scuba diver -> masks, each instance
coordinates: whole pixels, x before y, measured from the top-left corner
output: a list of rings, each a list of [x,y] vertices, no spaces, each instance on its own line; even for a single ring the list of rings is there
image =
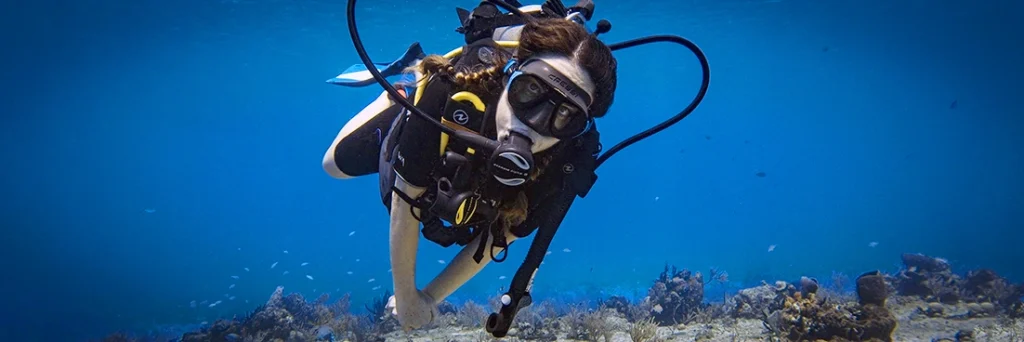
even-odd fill
[[[456,8],[466,44],[444,55],[426,55],[417,42],[392,63],[373,63],[367,55],[356,30],[354,14],[355,0],[348,0],[348,27],[363,64],[355,66],[327,82],[354,88],[378,83],[385,91],[344,125],[323,157],[323,168],[329,175],[341,179],[379,173],[381,199],[390,214],[389,246],[394,292],[387,305],[406,331],[427,325],[437,316],[437,305],[492,261],[503,262],[513,241],[536,233],[534,240],[508,291],[500,297],[502,308],[488,317],[485,328],[497,338],[505,335],[517,311],[530,304],[533,279],[554,234],[577,196],[584,197],[597,179],[596,168],[614,152],[670,126],[692,112],[707,91],[709,68],[702,52],[690,42],[678,36],[653,36],[608,46],[597,37],[611,28],[603,19],[593,31],[586,26],[595,11],[592,0],[583,0],[569,8],[557,0],[547,0],[543,5],[523,6],[515,1],[485,0],[472,11]],[[680,114],[619,144],[603,154],[595,119],[603,117],[612,105],[617,84],[617,62],[611,51],[658,41],[676,42],[692,49],[700,61],[705,75],[698,97]],[[415,269],[420,230],[425,238],[442,246],[465,246],[422,291],[415,284]],[[393,85],[385,77],[401,77]]]

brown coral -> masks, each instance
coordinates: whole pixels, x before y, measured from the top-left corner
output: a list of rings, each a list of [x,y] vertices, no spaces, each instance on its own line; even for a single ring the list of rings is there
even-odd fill
[[[983,269],[970,272],[964,277],[953,273],[945,260],[919,254],[904,254],[902,258],[905,268],[896,275],[894,283],[896,289],[900,295],[917,297],[930,302],[939,302],[947,304],[956,304],[960,302],[992,305],[999,311],[1011,313],[1024,294],[1024,285],[1014,285],[990,269]]]
[[[897,323],[895,318],[884,305],[886,284],[883,275],[876,271],[861,275],[857,280],[858,293],[861,298],[861,303],[848,307],[830,303],[817,297],[815,292],[807,291],[807,297],[798,292],[787,296],[783,302],[783,308],[765,318],[765,326],[776,334],[791,341],[881,341],[890,342]],[[881,293],[875,292],[881,288]]]
[[[651,306],[651,314],[660,325],[668,325],[688,322],[703,306],[703,294],[704,281],[701,272],[692,273],[685,269],[680,271],[673,267],[666,266],[664,270],[649,291],[644,304]]]

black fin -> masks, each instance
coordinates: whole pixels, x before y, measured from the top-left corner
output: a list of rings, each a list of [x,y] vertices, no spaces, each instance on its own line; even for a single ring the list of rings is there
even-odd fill
[[[560,18],[566,16],[568,11],[564,4],[559,0],[546,0],[542,5],[542,12],[546,15],[552,17]]]
[[[469,10],[462,8],[456,8],[457,14],[459,19],[462,26],[466,26],[468,23],[471,13]]]

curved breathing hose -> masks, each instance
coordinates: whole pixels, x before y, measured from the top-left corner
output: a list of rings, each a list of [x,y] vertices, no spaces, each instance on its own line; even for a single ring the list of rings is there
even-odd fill
[[[609,48],[614,51],[657,42],[672,42],[685,46],[694,53],[701,65],[703,75],[701,85],[696,95],[689,105],[676,115],[653,127],[632,136],[615,145],[607,151],[598,157],[595,168],[599,167],[606,160],[619,151],[631,145],[655,134],[671,126],[680,121],[693,112],[705,96],[709,85],[710,75],[710,70],[709,63],[704,53],[696,44],[689,40],[682,37],[669,35],[658,35],[645,37],[609,45]]]
[[[461,140],[472,146],[489,153],[498,148],[499,143],[480,135],[450,128],[444,125],[437,119],[424,112],[399,93],[397,89],[389,83],[374,66],[365,49],[358,32],[355,17],[355,8],[356,0],[347,0],[347,22],[351,38],[356,51],[367,70],[392,98],[413,114],[431,123],[444,133]],[[692,42],[682,37],[669,35],[659,35],[640,38],[610,45],[611,51],[615,51],[641,45],[658,42],[672,42],[685,46],[695,54],[701,64],[703,76],[701,86],[697,94],[690,104],[679,113],[663,122],[628,138],[617,144],[598,157],[595,168],[619,151],[635,143],[661,131],[678,122],[690,114],[704,98],[709,85],[710,69],[709,64],[702,50]],[[519,9],[501,0],[485,0],[493,4],[528,20],[528,16],[524,15]],[[598,24],[604,26],[604,31],[610,30],[610,24],[603,20]]]

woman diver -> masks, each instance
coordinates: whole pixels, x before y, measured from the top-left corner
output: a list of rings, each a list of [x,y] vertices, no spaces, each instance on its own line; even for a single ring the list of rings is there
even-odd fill
[[[458,9],[467,44],[449,54],[425,56],[415,43],[406,56],[387,67],[394,76],[395,66],[409,66],[405,71],[416,76],[413,84],[399,84],[404,92],[387,83],[378,67],[369,73],[386,91],[344,125],[323,157],[323,170],[340,180],[379,172],[382,201],[390,212],[390,257],[395,295],[387,303],[404,329],[416,329],[432,322],[438,304],[480,271],[490,260],[503,261],[510,242],[537,232],[530,250],[501,300],[503,309],[489,317],[485,328],[497,337],[504,336],[517,310],[529,304],[533,277],[555,232],[576,196],[584,197],[596,180],[595,168],[605,159],[594,120],[607,114],[615,96],[617,63],[611,48],[596,37],[611,28],[604,20],[593,34],[584,27],[593,12],[593,2],[585,0],[568,9],[558,0],[549,0],[541,6],[509,5],[503,1],[487,0],[471,12]],[[415,284],[415,268],[421,222],[424,237],[445,247],[455,244],[465,246],[443,271],[420,291]],[[698,98],[682,114],[613,148],[612,152],[662,130],[692,111],[706,90],[706,79]],[[367,68],[373,66],[363,49],[354,25],[354,0],[348,6],[349,26],[357,51]],[[341,76],[335,79],[341,85],[367,85],[373,80]],[[649,38],[625,43],[626,47],[667,39]],[[512,12],[503,15],[496,4]],[[706,60],[697,52],[706,71]]]

